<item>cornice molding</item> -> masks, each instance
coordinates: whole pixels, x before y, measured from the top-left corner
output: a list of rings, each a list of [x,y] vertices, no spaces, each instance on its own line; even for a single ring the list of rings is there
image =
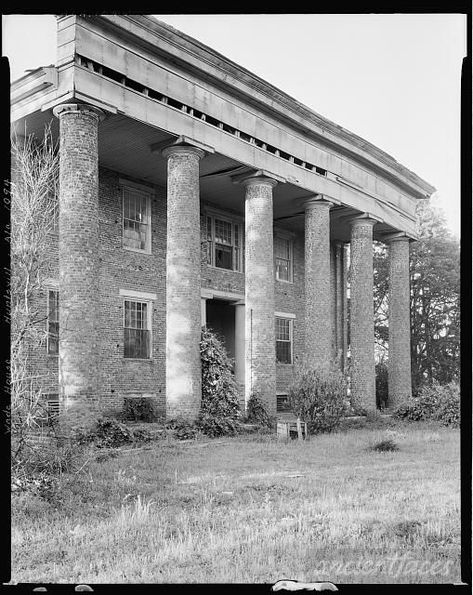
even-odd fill
[[[100,21],[104,26],[114,29],[124,36],[156,55],[162,55],[182,68],[243,99],[305,134],[328,148],[334,149],[357,162],[369,167],[397,185],[404,187],[417,198],[428,198],[436,189],[373,144],[322,116],[274,86],[197,40],[161,21],[147,15],[93,15],[86,18]],[[133,25],[146,31],[150,35],[176,48],[179,53],[185,52],[201,64],[193,64],[165,49],[158,43],[152,43],[131,30]],[[220,76],[210,72],[209,66],[219,72]],[[267,102],[256,96],[258,94],[266,98]],[[118,19],[123,20],[123,24],[119,24]]]

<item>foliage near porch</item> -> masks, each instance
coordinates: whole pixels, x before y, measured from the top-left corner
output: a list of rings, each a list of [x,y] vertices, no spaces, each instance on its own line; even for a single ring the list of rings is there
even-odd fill
[[[12,572],[14,581],[138,583],[143,582],[272,582],[285,577],[306,581],[329,580],[342,583],[451,582],[459,580],[460,527],[459,510],[459,431],[432,424],[397,424],[386,429],[373,425],[312,438],[309,442],[278,443],[273,436],[255,435],[181,442],[170,439],[145,444],[141,449],[90,450],[83,469],[61,477],[46,499],[24,493],[13,495]],[[373,447],[385,438],[397,443],[399,450],[378,453]]]

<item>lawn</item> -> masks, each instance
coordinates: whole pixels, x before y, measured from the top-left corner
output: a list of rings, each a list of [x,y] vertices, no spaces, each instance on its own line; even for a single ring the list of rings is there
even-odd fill
[[[88,450],[83,468],[61,478],[57,489],[50,494],[49,500],[25,493],[12,494],[12,580],[16,582],[119,583],[199,582],[274,582],[280,578],[341,583],[446,583],[460,581],[460,506],[459,431],[428,424],[399,424],[387,430],[366,427],[313,437],[307,442],[278,443],[273,436],[255,435],[181,442],[170,438],[143,444],[141,449],[124,448],[111,451]],[[366,448],[387,436],[400,446],[398,451],[378,452]]]

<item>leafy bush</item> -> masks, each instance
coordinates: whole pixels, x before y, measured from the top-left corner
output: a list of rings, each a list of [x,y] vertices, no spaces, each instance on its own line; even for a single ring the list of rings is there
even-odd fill
[[[201,431],[209,436],[230,435],[235,433],[239,424],[240,412],[238,390],[232,371],[232,363],[226,352],[225,347],[213,332],[204,327],[202,334],[200,346],[202,373],[202,397],[201,410],[197,424]]]
[[[58,488],[62,474],[69,474],[82,468],[84,464],[84,447],[71,440],[66,440],[57,437],[49,431],[44,431],[40,433],[25,435],[26,439],[17,455],[11,462],[11,492],[27,492],[58,505]]]
[[[181,440],[194,439],[197,435],[199,430],[196,424],[194,423],[179,417],[168,421],[166,424],[166,429],[173,430],[173,435],[176,439]]]
[[[310,433],[331,432],[339,426],[342,416],[348,411],[347,392],[347,385],[344,375],[334,363],[326,367],[320,366],[311,369],[304,366],[298,370],[295,381],[289,390],[289,402],[294,413],[303,421],[307,422]]]
[[[370,446],[368,450],[373,450],[379,452],[384,452],[395,451],[399,450],[399,446],[397,444],[393,439],[388,438],[380,441]]]
[[[460,427],[460,419],[461,415],[460,410],[460,389],[457,383],[453,382],[443,386],[443,396],[440,401],[439,406],[434,415],[434,419],[440,422],[445,426],[456,427]]]
[[[217,416],[206,413],[201,413],[196,423],[199,430],[206,435],[210,437],[216,437],[221,436],[234,435],[238,433],[239,427],[240,425],[238,420],[221,416]]]
[[[132,432],[133,436],[133,440],[136,442],[147,442],[151,441],[155,438],[154,437],[153,433],[148,430],[144,428],[133,428]]]
[[[275,422],[275,418],[269,415],[259,393],[255,392],[250,395],[247,406],[246,421],[267,428],[273,428]]]
[[[112,419],[98,419],[94,439],[94,441],[98,447],[109,447],[114,448],[133,441],[133,431],[124,424]]]
[[[443,386],[435,382],[421,387],[417,397],[413,397],[398,406],[394,413],[397,418],[413,421],[431,420],[438,421],[446,426],[458,427],[460,423],[460,392],[458,383],[452,382]]]
[[[125,397],[123,405],[123,418],[132,421],[154,422],[157,418],[155,406],[155,400],[151,397]]]

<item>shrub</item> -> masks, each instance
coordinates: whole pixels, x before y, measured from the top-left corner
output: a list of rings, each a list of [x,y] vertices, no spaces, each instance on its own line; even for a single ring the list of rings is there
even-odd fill
[[[247,406],[246,421],[261,426],[261,427],[272,428],[275,423],[275,418],[269,415],[259,393],[253,392],[250,396]]]
[[[114,448],[133,441],[133,431],[124,424],[112,419],[98,419],[94,439],[94,441],[98,447],[109,447]]]
[[[68,474],[81,469],[84,465],[84,447],[73,440],[59,439],[50,432],[43,432],[29,435],[20,452],[12,461],[11,470],[11,492],[27,492],[57,505],[60,499],[59,494],[62,474]]]
[[[396,442],[392,439],[386,438],[370,446],[368,450],[373,450],[379,452],[383,452],[396,451],[400,449]]]
[[[173,435],[176,439],[181,440],[194,439],[197,435],[199,430],[196,423],[189,421],[179,417],[168,421],[166,424],[166,429],[173,430]]]
[[[397,418],[404,419],[408,421],[417,421],[430,420],[439,421],[442,425],[454,427],[458,427],[460,423],[460,397],[459,384],[452,382],[443,386],[433,381],[433,384],[425,385],[420,389],[417,397],[413,397],[398,406],[394,413]]]
[[[203,328],[200,346],[202,373],[202,397],[201,410],[197,424],[203,433],[212,436],[231,434],[236,432],[240,415],[238,389],[232,371],[232,362],[228,356],[224,346],[214,333],[208,329]]]
[[[202,412],[196,423],[199,430],[206,435],[212,437],[231,435],[237,434],[239,429],[239,424],[238,420],[221,416],[217,416]]]
[[[123,405],[123,418],[132,421],[154,422],[157,418],[154,399],[150,397],[125,397]]]
[[[459,427],[461,414],[460,411],[460,389],[458,383],[452,382],[443,386],[442,398],[440,400],[439,406],[435,412],[433,417],[443,425],[453,427]]]
[[[342,417],[348,410],[346,379],[335,363],[328,366],[319,366],[312,369],[303,366],[298,370],[295,381],[289,390],[289,400],[292,410],[303,421],[307,422],[310,433],[331,432],[339,426]]]

